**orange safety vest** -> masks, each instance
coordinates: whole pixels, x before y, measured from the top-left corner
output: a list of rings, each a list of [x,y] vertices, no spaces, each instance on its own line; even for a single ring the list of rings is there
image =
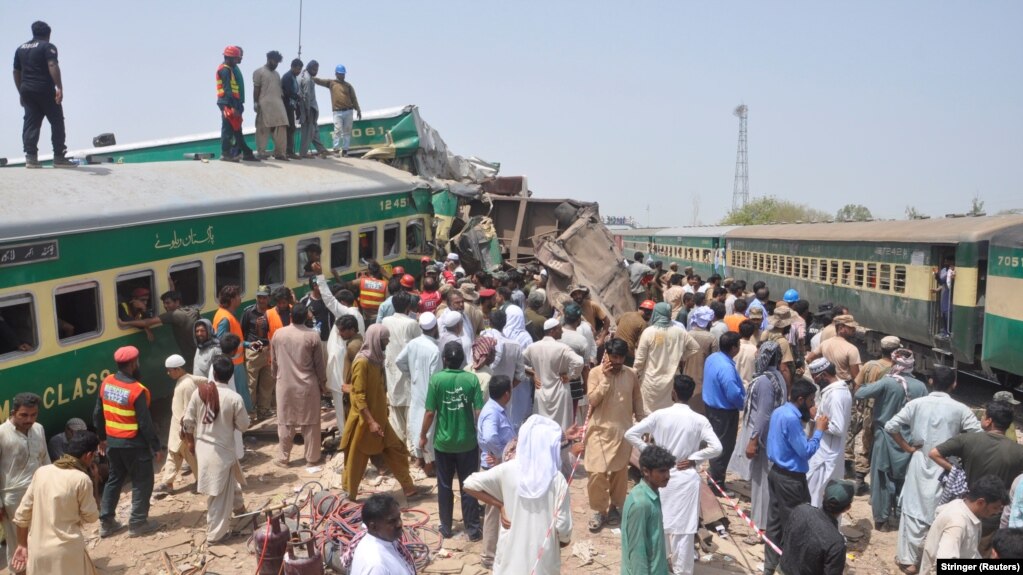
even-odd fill
[[[226,69],[230,72],[230,84],[231,96],[239,100],[241,99],[241,94],[239,85],[237,81],[232,67],[222,63],[218,68],[216,76],[217,95],[218,99],[225,97],[225,88],[220,74],[221,70]]]
[[[360,293],[359,300],[359,307],[368,314],[375,314],[380,306],[386,298],[386,282],[372,277],[362,277],[359,282],[359,289]]]
[[[266,316],[268,324],[268,335],[267,339],[272,341],[275,331],[285,326],[284,325],[280,315],[276,307],[270,307],[266,313]]]
[[[229,323],[229,332],[238,336],[240,340],[244,342],[243,332],[240,323],[233,313],[220,306],[215,314],[213,323],[214,333],[218,330],[221,322],[226,318]],[[244,346],[240,344],[232,360],[234,365],[239,365],[244,363]]]
[[[137,381],[129,383],[118,380],[114,374],[110,374],[103,380],[100,390],[100,394],[105,422],[105,430],[108,437],[128,439],[136,437],[138,433],[138,421],[134,405],[138,397],[144,393],[147,407],[150,403],[151,397],[148,389]]]

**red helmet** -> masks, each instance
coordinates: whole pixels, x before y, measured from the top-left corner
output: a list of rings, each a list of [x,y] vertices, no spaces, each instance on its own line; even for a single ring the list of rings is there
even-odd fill
[[[400,280],[400,285],[404,287],[409,289],[414,288],[415,284],[415,278],[410,274],[404,274]]]
[[[392,268],[392,275],[395,276],[400,276],[404,274],[405,272],[404,268],[401,266],[396,266]]]
[[[223,55],[227,57],[232,57],[241,58],[241,51],[239,47],[231,45],[233,46],[227,46],[224,50]]]
[[[653,310],[655,306],[655,302],[649,299],[642,302],[639,307],[642,309],[651,311]]]

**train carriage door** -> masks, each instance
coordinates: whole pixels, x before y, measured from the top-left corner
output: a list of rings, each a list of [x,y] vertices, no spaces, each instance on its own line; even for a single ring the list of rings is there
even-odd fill
[[[952,297],[955,287],[954,273],[955,265],[955,246],[934,246],[931,253],[932,269],[930,284],[934,296],[931,301],[930,332],[938,341],[948,341],[952,331]]]

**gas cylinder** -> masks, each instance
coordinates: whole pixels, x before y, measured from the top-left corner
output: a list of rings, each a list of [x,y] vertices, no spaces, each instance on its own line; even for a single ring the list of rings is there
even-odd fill
[[[284,558],[284,575],[324,575],[324,566],[322,556],[316,548],[315,540],[310,531],[295,533],[306,533],[307,539],[288,542],[287,554]],[[296,555],[296,549],[301,553]]]
[[[259,575],[278,575],[281,570],[291,533],[287,525],[282,525],[280,515],[274,515],[269,510],[265,515],[269,522],[269,526],[265,523],[259,527],[254,526],[253,539],[257,556],[257,565],[261,555],[263,558],[262,565],[259,570]]]

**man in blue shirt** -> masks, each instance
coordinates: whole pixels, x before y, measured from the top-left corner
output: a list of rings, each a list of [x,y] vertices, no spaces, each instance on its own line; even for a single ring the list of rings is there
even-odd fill
[[[767,441],[768,458],[773,465],[768,475],[768,486],[770,499],[766,535],[775,544],[785,550],[784,535],[791,511],[800,505],[811,501],[806,475],[809,469],[809,459],[818,450],[823,432],[828,428],[829,421],[826,415],[817,415],[816,428],[812,437],[807,440],[803,424],[813,418],[816,388],[809,381],[799,378],[793,383],[788,402],[775,410],[771,416]],[[768,546],[765,552],[764,575],[773,575],[779,563],[779,555]]]
[[[494,375],[488,385],[489,398],[480,413],[477,425],[477,436],[481,458],[480,465],[481,470],[486,470],[502,463],[504,449],[515,436],[515,431],[506,413],[506,407],[511,399],[511,379],[503,375]],[[488,569],[492,568],[496,552],[500,521],[500,509],[487,504],[483,524],[483,542],[482,565]]]
[[[726,469],[735,447],[737,435],[740,410],[744,407],[745,391],[741,377],[738,372],[733,358],[738,354],[740,347],[740,334],[728,332],[720,337],[719,351],[708,356],[705,362],[702,395],[706,410],[706,415],[723,448],[722,454],[710,462],[709,473],[714,482],[724,489]]]

